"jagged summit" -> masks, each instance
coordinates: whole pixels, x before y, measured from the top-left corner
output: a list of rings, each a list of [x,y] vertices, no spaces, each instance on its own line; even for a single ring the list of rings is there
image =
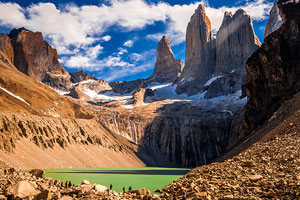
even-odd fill
[[[37,80],[47,84],[54,88],[65,89],[70,85],[70,75],[63,67],[59,62],[57,53],[56,49],[54,49],[45,41],[41,32],[33,32],[28,30],[24,28],[20,28],[11,30],[8,36],[10,37],[14,52],[14,64],[18,70],[31,77]]]
[[[72,76],[72,81],[77,82],[79,82],[87,80],[97,80],[94,75],[86,73],[85,71],[81,70],[77,72],[70,72],[71,78]]]
[[[179,81],[180,83],[179,87],[175,90],[180,94],[185,92],[190,95],[197,93],[197,91],[201,90],[203,85],[213,72],[215,61],[215,41],[213,36],[210,19],[206,15],[204,6],[200,4],[193,14],[187,27],[186,34],[186,45],[185,66]],[[190,83],[186,84],[187,81],[190,81]]]
[[[158,44],[156,62],[154,71],[152,75],[147,79],[153,82],[157,82],[161,83],[172,82],[176,81],[180,75],[182,71],[184,64],[181,60],[177,59],[176,60],[172,51],[169,39],[164,35]]]
[[[273,32],[277,30],[282,24],[283,23],[280,15],[279,10],[277,3],[277,0],[276,0],[270,12],[270,16],[265,30],[264,36],[265,38]]]
[[[233,16],[231,12],[225,12],[223,21],[219,30],[216,37],[216,64],[214,72],[215,75],[223,74],[228,73],[234,70],[241,70],[246,72],[245,67],[246,62],[249,57],[261,44],[258,39],[254,32],[252,20],[250,16],[242,9],[238,9]]]

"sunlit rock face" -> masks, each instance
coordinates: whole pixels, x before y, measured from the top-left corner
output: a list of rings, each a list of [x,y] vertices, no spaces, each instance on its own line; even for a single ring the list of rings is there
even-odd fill
[[[59,61],[56,49],[54,49],[44,40],[41,32],[32,32],[24,28],[18,29],[13,29],[9,34],[13,47],[14,51],[14,64],[20,71],[29,76],[37,80],[49,85],[54,88],[65,89],[69,86],[71,82],[69,73],[63,68]]]
[[[283,22],[279,12],[279,9],[277,4],[277,0],[276,0],[270,12],[269,20],[268,21],[265,31],[264,36],[265,38],[272,33],[278,29],[279,29]]]
[[[171,48],[170,42],[167,36],[163,36],[158,45],[157,50],[156,62],[153,74],[148,78],[148,81],[155,82],[164,83],[168,83],[176,81],[180,76],[184,66],[184,63],[180,60],[175,58]]]

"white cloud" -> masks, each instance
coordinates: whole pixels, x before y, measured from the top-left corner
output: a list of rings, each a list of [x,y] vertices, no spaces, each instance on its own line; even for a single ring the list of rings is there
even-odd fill
[[[209,7],[207,0],[197,1],[193,3],[181,5],[170,5],[164,2],[154,3],[148,3],[144,0],[109,0],[108,4],[80,6],[73,4],[63,4],[57,7],[52,3],[44,3],[32,4],[27,7],[22,7],[15,3],[0,3],[0,25],[10,28],[22,27],[23,26],[33,31],[40,31],[55,48],[57,48],[59,55],[63,55],[61,59],[65,66],[75,68],[87,68],[91,71],[101,70],[102,69],[115,66],[123,67],[126,73],[142,70],[140,66],[134,67],[132,63],[124,61],[121,56],[128,52],[119,49],[116,53],[101,60],[97,59],[103,48],[100,44],[111,40],[111,36],[105,34],[111,26],[118,26],[123,32],[141,29],[148,25],[153,24],[158,21],[164,22],[166,28],[163,33],[156,33],[146,37],[156,40],[160,40],[163,34],[167,34],[173,46],[182,43],[185,39],[185,33],[188,22],[191,16],[200,3],[204,3],[207,7],[206,12],[211,21],[214,32],[217,31],[222,21],[223,17],[225,11],[235,12],[239,7],[225,7],[215,8]],[[273,4],[273,3],[266,0],[255,0],[251,2],[246,1],[241,7],[255,20],[261,20],[266,19]],[[147,62],[142,54],[130,54],[129,57],[133,63],[143,60]],[[123,44],[127,47],[131,47],[136,39],[132,38]],[[101,43],[98,45],[94,44]]]
[[[119,49],[118,47],[118,52],[119,50],[118,55],[122,55],[129,52],[128,51],[128,50],[121,47]]]
[[[129,40],[125,42],[124,43],[123,45],[127,47],[132,47],[133,45],[133,41],[131,40]]]
[[[102,40],[106,42],[111,40],[111,36],[107,35],[106,35],[102,37]]]
[[[31,4],[28,8],[23,8],[15,3],[0,3],[0,18],[1,24],[11,27],[15,27],[24,26],[34,31],[40,31],[45,35],[52,39],[52,43],[56,46],[60,44],[82,46],[91,44],[97,40],[102,40],[98,38],[95,35],[103,33],[112,25],[118,25],[126,31],[142,28],[147,25],[152,24],[156,21],[161,21],[167,24],[167,28],[166,33],[172,37],[179,41],[183,41],[187,24],[194,11],[200,3],[207,4],[207,1],[198,1],[194,3],[183,5],[170,5],[163,2],[149,4],[142,0],[111,0],[109,5],[92,6],[92,5],[78,7],[74,4],[67,4],[64,8],[58,7],[51,3],[47,3]],[[241,6],[256,20],[265,19],[273,3],[265,0],[256,0]],[[222,21],[224,11],[234,11],[238,9],[237,7],[225,7],[217,8],[208,7],[206,10],[208,15],[211,20],[213,29],[217,31]]]

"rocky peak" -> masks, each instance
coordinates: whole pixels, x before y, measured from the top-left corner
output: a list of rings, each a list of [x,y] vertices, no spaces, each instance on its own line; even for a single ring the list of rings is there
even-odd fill
[[[244,119],[243,123],[245,132],[249,134],[269,119],[276,110],[286,101],[292,98],[296,93],[300,91],[300,80],[299,82],[300,71],[300,5],[299,1],[290,1],[278,0],[278,6],[283,17],[283,25],[276,31],[267,37],[265,39],[264,43],[248,60],[246,65],[248,74],[247,81],[247,91],[248,101],[244,113]]]
[[[94,75],[90,74],[87,73],[82,70],[81,70],[77,72],[71,72],[70,74],[74,82],[79,82],[87,80],[97,80]]]
[[[280,15],[284,23],[285,22],[288,20],[292,20],[296,18],[295,17],[300,15],[299,9],[300,11],[300,1],[298,0],[278,0],[277,4],[279,8]]]
[[[8,35],[4,34],[0,34],[0,51],[2,51],[9,61],[12,63],[14,62],[14,53],[13,46],[12,46],[10,38],[9,39]]]
[[[163,83],[166,82],[173,82],[178,79],[182,71],[184,64],[181,60],[175,58],[171,48],[170,42],[167,36],[163,36],[158,45],[157,52],[156,62],[155,67],[153,74],[149,78],[150,81]]]
[[[205,8],[202,4],[195,11],[188,24],[186,32],[186,47],[185,66],[181,75],[179,87],[175,90],[179,93],[187,92],[189,95],[192,94],[200,90],[204,84],[209,78],[212,75],[215,63],[215,40],[212,32],[211,23],[205,12]],[[191,83],[189,80],[193,80]],[[190,83],[187,83],[188,80]]]
[[[58,88],[66,88],[70,83],[70,76],[68,72],[63,68],[58,59],[57,51],[50,46],[43,38],[42,32],[32,32],[24,28],[20,28],[18,29],[13,29],[9,34],[13,46],[14,52],[14,64],[20,71],[33,78],[39,81],[41,81],[53,87]]]
[[[264,35],[265,38],[273,32],[277,30],[282,24],[282,20],[280,15],[279,10],[277,3],[277,0],[276,0],[270,12],[269,20],[268,21]]]
[[[247,60],[254,51],[258,49],[261,44],[258,39],[254,32],[252,20],[251,17],[242,9],[238,9],[233,16],[231,12],[225,12],[223,21],[219,30],[216,37],[216,63],[215,70],[214,74],[217,75],[227,73],[238,70],[240,71],[244,71],[245,76],[246,74],[245,65]]]

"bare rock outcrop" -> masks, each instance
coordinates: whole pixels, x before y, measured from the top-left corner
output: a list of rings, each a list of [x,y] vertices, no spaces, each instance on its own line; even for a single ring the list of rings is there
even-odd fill
[[[146,89],[142,88],[140,89],[136,92],[134,93],[133,97],[134,101],[133,105],[138,106],[142,105],[144,104],[144,100],[146,91]]]
[[[153,157],[162,159],[166,159],[172,162],[174,166],[191,167],[207,164],[224,152],[231,137],[230,127],[235,113],[242,108],[244,104],[236,104],[231,107],[227,107],[223,105],[210,103],[195,106],[195,105],[180,103],[173,103],[162,107],[157,111],[161,114],[154,118],[153,121],[146,126],[144,135],[139,143],[139,147]]]
[[[200,4],[193,14],[187,27],[186,34],[186,44],[185,65],[176,90],[177,94],[186,93],[189,95],[194,94],[202,89],[203,84],[209,79],[213,72],[215,64],[215,40],[212,32],[211,23],[209,19],[206,15],[204,6]]]
[[[149,81],[162,83],[173,82],[177,80],[180,76],[184,66],[184,63],[180,60],[175,58],[171,48],[169,38],[168,40],[167,36],[163,36],[158,45],[157,50],[157,54],[155,68],[153,73],[148,79]]]
[[[112,89],[109,85],[107,81],[103,80],[96,80],[91,79],[84,81],[74,84],[72,84],[71,88],[68,90],[70,91],[69,96],[71,96],[74,98],[79,99],[85,101],[96,100],[96,96],[97,94],[102,92],[109,91]]]
[[[255,50],[257,50],[261,45],[257,37],[254,32],[252,21],[251,17],[243,10],[239,8],[233,16],[231,12],[225,12],[222,24],[217,34],[216,39],[216,65],[214,71],[214,75],[218,75],[232,72],[238,70],[243,71],[244,76],[246,75],[246,71],[245,66],[247,60]]]
[[[75,83],[84,81],[89,80],[97,80],[94,75],[90,74],[87,73],[82,70],[81,70],[77,72],[71,72],[70,74],[72,78],[72,81],[77,82]]]
[[[246,66],[248,74],[247,85],[247,91],[248,101],[245,108],[243,125],[244,130],[249,134],[259,126],[266,122],[277,109],[287,100],[297,93],[300,89],[300,83],[299,79],[300,73],[300,11],[300,5],[299,1],[278,0],[278,6],[284,23],[278,30],[265,39],[264,43],[259,50],[254,53],[249,59]]]
[[[137,91],[138,89],[147,87],[148,84],[146,83],[145,79],[136,79],[138,80],[128,81],[122,81],[110,82],[109,84],[113,91],[113,92],[121,94],[128,94],[134,92],[132,91]]]
[[[283,23],[280,15],[279,10],[277,3],[277,0],[276,0],[270,12],[269,20],[268,21],[265,31],[264,36],[265,38],[272,33],[278,29],[279,29],[282,24]]]
[[[11,63],[14,63],[14,53],[13,46],[12,46],[10,38],[5,34],[0,34],[0,49]]]
[[[41,32],[32,32],[24,28],[17,29],[13,29],[9,34],[14,50],[14,64],[20,71],[29,76],[37,80],[56,88],[66,89],[66,87],[70,85],[70,76],[68,72],[63,68],[59,61],[56,49],[54,49],[44,40]]]

